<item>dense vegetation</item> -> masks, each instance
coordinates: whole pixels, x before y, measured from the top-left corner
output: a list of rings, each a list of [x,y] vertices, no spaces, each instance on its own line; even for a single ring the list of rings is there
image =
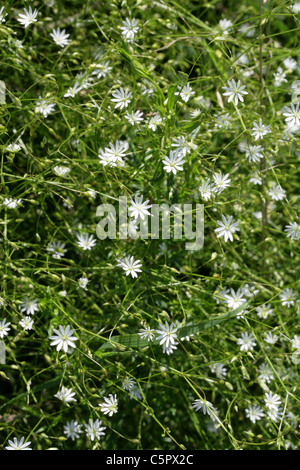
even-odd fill
[[[224,1],[123,0],[17,1],[7,0],[0,9],[1,72],[0,93],[1,184],[0,204],[0,448],[54,449],[299,449],[299,372],[300,350],[299,313],[299,258],[300,223],[299,212],[299,139],[300,121],[299,2],[274,0]],[[139,230],[154,204],[179,207],[204,205],[204,247],[188,251],[185,237],[138,237]],[[129,236],[121,238],[122,227],[117,224],[115,237],[100,238],[98,205],[111,204],[119,215],[119,197],[127,197]],[[170,222],[179,221],[171,210]],[[107,216],[107,227],[115,221]]]

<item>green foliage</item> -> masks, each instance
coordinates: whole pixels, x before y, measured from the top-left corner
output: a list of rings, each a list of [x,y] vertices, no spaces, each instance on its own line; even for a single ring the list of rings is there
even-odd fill
[[[0,362],[0,449],[7,448],[11,439],[25,437],[32,449],[127,449],[208,449],[299,449],[299,261],[299,114],[296,108],[289,127],[283,107],[297,106],[299,70],[299,15],[292,1],[196,1],[176,2],[172,0],[56,1],[52,0],[25,2],[8,0],[0,12],[1,71],[0,82],[0,280],[0,339],[5,345],[6,358]],[[186,250],[186,239],[142,238],[131,236],[121,239],[118,225],[116,239],[97,239],[97,206],[112,203],[119,219],[118,197],[133,198],[137,195],[154,205],[204,204],[204,247],[197,251]],[[50,337],[70,325],[76,346],[57,350]],[[244,101],[229,100],[224,89],[232,78],[245,87]],[[183,161],[181,170],[166,172],[164,160],[180,147]],[[217,231],[224,217],[232,217],[239,227],[228,240]],[[118,264],[128,255],[142,264],[135,278]],[[105,432],[93,440],[85,428],[90,419],[102,421]],[[17,19],[29,5],[39,13],[26,28]],[[118,399],[117,413],[105,414],[101,405],[110,394]],[[131,92],[124,108],[112,100],[121,89]],[[269,131],[256,141],[253,128],[260,118]],[[167,324],[175,335],[162,345],[158,331]],[[280,403],[273,414],[265,398],[268,393],[279,395]],[[63,387],[71,389],[76,401],[64,402],[58,396]],[[52,31],[61,28],[67,36],[62,46],[55,42]],[[73,439],[66,427],[70,421],[78,421],[80,432]],[[248,413],[256,404],[264,415],[253,422]],[[128,20],[137,20],[127,32],[121,29]],[[151,341],[140,333],[147,328],[154,333]],[[78,242],[78,235],[84,236],[89,248]],[[107,154],[119,153],[112,161]]]

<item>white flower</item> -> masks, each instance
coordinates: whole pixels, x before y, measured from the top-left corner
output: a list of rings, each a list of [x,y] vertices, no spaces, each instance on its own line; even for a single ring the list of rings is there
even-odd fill
[[[256,295],[259,291],[259,290],[254,287],[256,286],[249,286],[249,284],[245,284],[241,289],[242,292],[248,297],[252,297]]]
[[[56,346],[56,350],[59,351],[62,349],[67,353],[69,347],[74,348],[76,348],[74,341],[77,341],[79,339],[75,336],[72,336],[75,330],[71,328],[69,324],[65,329],[62,325],[59,325],[59,330],[53,328],[53,332],[56,334],[49,337],[50,340],[54,340],[49,344],[52,346]]]
[[[261,146],[260,145],[254,146],[250,145],[250,146],[245,148],[246,156],[249,162],[254,162],[254,163],[258,162],[264,157],[262,153],[263,150]]]
[[[245,314],[246,316],[249,312],[247,308],[246,310],[243,310],[238,313],[237,313],[236,317],[238,320],[243,319],[245,319]]]
[[[175,343],[169,343],[167,346],[165,343],[162,345],[163,349],[163,353],[169,355],[173,353],[177,348],[178,342],[173,342]]]
[[[167,256],[168,252],[168,247],[166,243],[164,242],[163,242],[159,244],[159,248],[158,255],[161,256]]]
[[[231,180],[230,178],[229,180],[229,174],[227,174],[223,175],[220,170],[218,174],[214,174],[213,177],[215,185],[215,189],[214,189],[218,195],[219,194],[225,189],[228,187]]]
[[[146,215],[150,215],[150,212],[146,209],[151,208],[152,204],[148,205],[149,200],[147,200],[143,202],[143,197],[142,195],[139,197],[135,195],[135,198],[130,200],[131,205],[128,210],[131,214],[130,215],[136,219],[141,218],[143,221]]]
[[[38,12],[36,8],[33,12],[31,6],[29,6],[28,11],[25,7],[23,10],[24,12],[22,15],[21,12],[17,18],[18,21],[26,28],[31,24],[37,21],[36,16],[37,18]]]
[[[138,31],[139,30],[138,21],[134,18],[130,20],[129,18],[125,18],[127,19],[124,21],[122,21],[123,26],[120,27],[122,34],[122,35],[127,41],[131,42]]]
[[[183,170],[183,166],[185,162],[184,156],[177,150],[173,152],[171,149],[170,154],[170,156],[165,156],[163,162],[164,166],[163,167],[164,170],[168,173],[172,172],[175,176],[177,172],[177,171],[181,171]]]
[[[200,115],[202,111],[200,108],[197,108],[191,111],[190,112],[191,118],[195,118],[199,116],[200,116]]]
[[[122,267],[124,271],[125,270],[127,277],[130,273],[133,278],[137,277],[137,272],[143,272],[139,269],[142,265],[139,259],[135,261],[133,256],[127,256],[122,260],[116,260],[118,261],[117,266]]]
[[[2,204],[6,206],[8,209],[12,209],[16,208],[23,203],[21,199],[5,198],[5,199]]]
[[[86,277],[81,277],[78,281],[78,283],[79,287],[85,290],[86,290],[86,287],[89,281]]]
[[[129,122],[130,124],[135,125],[139,125],[143,120],[143,113],[140,111],[135,111],[137,112],[132,111],[131,112],[127,112],[125,115],[125,117]]]
[[[281,403],[281,400],[279,396],[280,395],[274,394],[271,392],[266,392],[265,395],[265,399],[264,399],[266,407],[271,411],[277,411]]]
[[[300,126],[300,115],[299,104],[298,102],[295,106],[292,102],[290,107],[285,106],[283,109],[283,116],[286,116],[285,120],[288,126],[294,127],[295,126]]]
[[[250,23],[246,22],[247,23],[244,23],[240,26],[239,31],[240,31],[248,37],[253,37],[255,33],[256,30],[254,26]]]
[[[116,166],[117,161],[118,162],[122,163],[123,161],[123,157],[125,157],[129,146],[127,141],[120,141],[118,139],[114,145],[111,141],[108,148],[106,146],[104,150],[100,149],[98,155],[100,159],[100,163],[104,164],[105,165],[109,164],[111,166]]]
[[[20,308],[20,309],[22,313],[26,312],[27,315],[32,315],[36,312],[39,311],[38,300],[39,299],[30,300],[27,296],[21,305]]]
[[[97,195],[97,191],[96,191],[92,189],[88,189],[87,192],[90,197],[94,199],[96,199]]]
[[[297,62],[293,59],[289,57],[287,58],[283,61],[284,66],[289,70],[293,71],[294,70],[297,68]]]
[[[196,96],[195,100],[202,108],[209,109],[211,106],[211,99],[207,97],[201,95],[197,97]],[[192,117],[197,117],[202,111],[200,108],[199,110],[195,110],[195,111],[199,111],[198,114],[194,115],[195,114],[192,110],[191,113],[194,116]]]
[[[176,150],[180,155],[185,156],[191,152],[192,150],[196,150],[198,146],[191,141],[187,141],[187,138],[184,136],[179,136],[178,138],[174,138],[173,137],[171,146],[177,148]]]
[[[260,185],[262,184],[262,180],[258,173],[256,171],[252,176],[249,181],[256,185]]]
[[[296,335],[295,334],[292,340],[291,348],[296,350],[299,349],[300,351],[300,336]]]
[[[103,62],[102,62],[96,65],[97,68],[92,72],[92,75],[96,75],[98,79],[99,79],[106,76],[112,69],[112,67],[109,67],[110,62],[109,61]]]
[[[78,82],[80,81],[76,81],[74,86],[69,88],[65,94],[64,93],[64,97],[75,97],[75,95],[81,91],[83,87],[81,86],[83,85]]]
[[[268,316],[273,314],[273,310],[270,306],[263,304],[263,305],[256,308],[256,310],[258,317],[263,319],[267,319]]]
[[[216,416],[217,412],[217,411],[213,405],[209,401],[200,399],[195,399],[192,405],[192,407],[197,411],[201,410],[204,415],[207,414],[214,422],[216,419],[215,414]]]
[[[249,64],[249,59],[246,53],[243,54],[239,53],[236,58],[235,63],[237,65],[243,65],[245,66]]]
[[[91,87],[92,86],[91,79],[88,73],[84,72],[81,72],[76,75],[76,80],[82,88],[83,89],[87,89]],[[80,142],[79,140],[77,145],[80,146]]]
[[[300,130],[300,126],[293,126],[295,127],[290,126],[286,126],[286,127],[283,131],[282,139],[280,139],[280,142],[288,142],[292,139],[295,139],[298,135]]]
[[[221,87],[227,92],[223,93],[224,96],[228,96],[228,102],[230,102],[234,99],[235,104],[238,105],[239,99],[242,103],[244,100],[243,95],[247,94],[249,93],[244,90],[245,86],[246,85],[241,85],[241,83],[239,79],[237,83],[233,78],[230,82],[230,80],[227,81],[227,87]]]
[[[54,112],[55,104],[50,101],[50,99],[45,99],[37,102],[35,109],[35,112],[41,114],[45,117],[46,117],[53,112]]]
[[[201,185],[202,186],[199,186],[198,190],[200,193],[202,198],[207,201],[208,200],[214,195],[215,189],[214,185],[210,182],[210,178],[206,179],[208,180],[203,180],[202,178]]]
[[[281,300],[282,305],[285,306],[285,305],[289,308],[292,304],[293,306],[296,299],[296,294],[292,289],[288,288],[285,288],[279,296]]]
[[[243,298],[244,292],[240,289],[238,289],[236,293],[233,288],[232,290],[231,288],[231,295],[227,294],[224,295],[224,299],[227,304],[228,307],[231,308],[236,309],[242,305],[246,300],[247,299]]]
[[[141,336],[142,339],[147,339],[148,341],[152,341],[155,335],[155,330],[150,328],[150,326],[148,325],[146,325],[145,328],[140,329],[138,335]]]
[[[230,289],[229,288],[225,286],[223,289],[217,289],[215,293],[216,299],[216,303],[219,304],[220,304],[220,299],[217,297],[221,297],[222,301],[225,302],[225,297],[230,291]]]
[[[113,93],[112,92],[113,99],[111,99],[111,101],[116,103],[115,105],[115,109],[117,108],[124,109],[122,108],[127,108],[131,100],[130,98],[132,94],[126,87],[125,91],[121,86],[121,88]]]
[[[274,334],[271,333],[273,332],[267,332],[263,335],[265,336],[264,340],[269,344],[275,344],[277,342],[278,338],[278,336]]]
[[[248,78],[254,74],[254,70],[252,70],[248,68],[245,69],[241,71],[242,75],[244,78]]]
[[[274,76],[274,84],[277,88],[278,87],[283,83],[287,82],[286,75],[286,74],[281,67],[278,67],[277,71],[273,74]]]
[[[71,438],[72,440],[73,441],[81,436],[78,435],[82,433],[81,427],[82,425],[78,423],[79,422],[74,420],[72,421],[68,421],[64,427],[64,434],[66,434],[67,438]]]
[[[177,333],[179,326],[177,323],[173,322],[169,325],[167,321],[165,321],[165,325],[161,324],[159,324],[159,326],[156,332],[159,336],[155,338],[160,341],[159,345],[164,345],[168,348],[169,345],[174,345],[176,342],[177,337]]]
[[[28,446],[32,443],[30,441],[26,442],[24,442],[25,438],[23,437],[19,438],[21,439],[19,440],[15,437],[14,436],[13,440],[8,440],[9,446],[6,446],[5,449],[8,450],[33,450]]]
[[[258,123],[254,122],[253,125],[252,131],[253,129],[253,131],[251,135],[257,140],[263,138],[264,135],[271,132],[270,127],[270,125],[266,126],[262,124],[262,120],[260,117]]]
[[[283,199],[286,197],[286,193],[284,189],[279,185],[277,185],[274,183],[272,183],[272,187],[269,189],[268,193],[272,200],[278,201]]]
[[[178,90],[180,90],[180,91],[173,93],[176,95],[180,95],[180,96],[184,102],[188,102],[189,98],[196,93],[193,91],[189,83],[187,83],[184,87],[178,86]]]
[[[276,422],[282,419],[283,413],[280,407],[279,407],[275,409],[269,409],[267,412],[267,417],[271,420],[275,422]]]
[[[105,434],[103,431],[107,428],[105,427],[101,427],[102,422],[98,418],[94,421],[90,418],[88,424],[84,424],[86,432],[86,436],[92,441],[96,440],[100,440],[101,436],[104,436]]]
[[[132,389],[135,385],[136,384],[134,380],[133,379],[129,377],[125,377],[122,383],[122,387],[124,390],[128,390],[128,391],[132,390]]]
[[[300,12],[300,2],[295,2],[294,4],[289,6],[289,7],[293,13],[297,13],[296,14]]]
[[[99,161],[99,163],[103,165],[104,166],[116,167],[117,165],[116,161],[111,154],[106,153],[105,150],[100,149],[98,153]]]
[[[217,234],[217,238],[221,237],[222,236],[224,237],[224,241],[227,242],[228,240],[233,241],[233,237],[232,234],[239,230],[238,225],[239,222],[233,222],[233,216],[229,216],[226,218],[222,213],[222,221],[217,221],[217,222],[219,226],[215,231]]]
[[[66,35],[65,29],[61,30],[60,28],[55,29],[52,30],[52,34],[51,32],[50,35],[55,43],[61,47],[63,47],[69,44],[71,40],[67,38],[71,35],[67,34]]]
[[[61,291],[57,294],[63,297],[66,297],[67,295],[67,291],[65,290]]]
[[[16,143],[13,143],[6,146],[6,151],[13,153],[15,153],[19,151],[20,149],[21,151],[21,145],[20,145]]]
[[[239,339],[238,337],[237,344],[240,345],[240,350],[243,351],[249,351],[253,350],[256,345],[254,337],[252,333],[245,332],[244,331]]]
[[[116,394],[115,395],[109,394],[109,397],[104,397],[104,402],[100,403],[99,404],[101,410],[104,414],[108,414],[108,416],[111,416],[118,411],[118,400]]]
[[[157,112],[155,115],[150,118],[148,122],[148,126],[152,131],[156,131],[157,127],[158,126],[163,124],[163,121],[161,117]]]
[[[96,239],[91,234],[90,237],[87,233],[85,234],[77,234],[77,244],[81,249],[82,247],[84,251],[89,250],[96,245]]]
[[[292,241],[293,240],[299,240],[300,238],[300,224],[298,224],[295,222],[291,223],[286,226],[284,231],[287,232],[287,237],[290,237]]]
[[[232,118],[229,113],[220,113],[218,114],[214,114],[214,115],[216,122],[215,124],[217,128],[224,128],[226,129],[230,127]]]
[[[7,13],[3,13],[4,9],[4,7],[3,5],[0,9],[0,24],[5,22],[5,18],[7,15]]]
[[[25,330],[31,330],[33,328],[34,320],[29,316],[25,316],[19,323],[24,329]]]
[[[55,166],[53,169],[57,176],[63,176],[63,177],[67,176],[67,174],[71,171],[70,168],[66,167],[59,166]]]
[[[227,374],[227,369],[225,368],[223,363],[216,363],[211,365],[210,364],[210,368],[211,372],[215,374],[219,379],[224,380]]]
[[[48,243],[46,249],[49,253],[50,254],[52,254],[52,257],[56,259],[60,259],[64,256],[66,251],[67,251],[65,248],[65,243],[58,241],[53,240],[53,241]]]
[[[138,400],[142,400],[142,394],[140,389],[138,385],[135,385],[130,391],[130,399],[134,398],[133,397],[137,399]]]
[[[219,21],[218,26],[225,35],[229,34],[229,31],[228,31],[233,25],[233,23],[229,20],[225,18]]]
[[[265,414],[261,408],[256,404],[252,405],[249,405],[248,408],[245,409],[246,415],[246,417],[250,419],[251,422],[255,424],[255,422],[259,420],[263,417],[265,416]]]
[[[0,321],[0,338],[3,339],[5,335],[6,336],[7,336],[10,329],[9,325],[11,324],[10,322],[6,322],[6,318],[4,318],[4,319]]]
[[[21,40],[15,39],[13,40],[15,41],[13,41],[16,48],[20,48],[21,49],[23,48],[23,44]]]
[[[154,87],[152,83],[146,80],[145,79],[145,83],[140,84],[141,88],[142,95],[152,95],[154,92]]]
[[[75,392],[73,392],[72,388],[65,388],[63,385],[60,390],[54,396],[56,397],[64,403],[74,402],[78,401],[74,398]]]
[[[258,376],[259,380],[260,380],[265,383],[270,383],[274,378],[271,368],[267,365],[269,364],[262,363],[259,367],[259,374]]]

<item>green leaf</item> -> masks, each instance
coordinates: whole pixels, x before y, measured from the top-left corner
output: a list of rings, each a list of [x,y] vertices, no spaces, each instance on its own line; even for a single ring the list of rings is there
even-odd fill
[[[168,91],[168,94],[167,109],[169,113],[174,107],[176,100],[175,90],[177,89],[177,84],[175,84],[170,87]]]
[[[160,174],[157,176],[153,177],[151,181],[152,183],[161,181],[164,177],[165,176],[165,172],[162,170]]]
[[[152,74],[149,72],[147,70],[142,64],[139,60],[132,56],[125,42],[122,39],[122,47],[116,47],[116,52],[122,56],[131,66],[136,74],[152,83],[155,87],[157,91],[160,98],[160,102],[163,103],[164,99],[164,96],[162,91],[158,85],[157,84]]]
[[[189,133],[196,129],[196,128],[200,126],[201,123],[200,122],[199,116],[197,116],[197,117],[191,120],[190,121],[188,124],[183,124],[185,125],[180,126],[180,131],[188,132]]]
[[[101,355],[102,351],[109,349],[119,349],[121,352],[129,348],[143,348],[153,344],[157,344],[160,342],[155,339],[150,343],[147,339],[143,339],[137,334],[133,334],[129,335],[118,335],[114,336],[105,343],[96,351],[96,355]],[[180,331],[178,335],[179,338],[183,338],[187,336],[194,335],[203,331],[211,328],[232,318],[237,316],[237,314],[244,310],[248,307],[250,301],[247,301],[238,308],[232,311],[222,315],[220,315],[209,320],[199,322],[195,322],[189,325],[183,327]]]
[[[32,392],[34,393],[45,390],[57,387],[61,380],[61,377],[56,377],[48,381],[38,385],[32,388]],[[10,400],[6,401],[3,405],[0,406],[0,410],[8,405],[9,405],[14,402],[24,398],[28,396],[28,392],[24,392],[19,394]]]
[[[190,22],[196,25],[201,29],[199,30],[207,33],[207,32],[211,33],[213,31],[211,27],[202,21],[191,13],[187,7],[187,9],[183,6],[181,5],[185,5],[184,2],[178,3],[176,1],[172,0],[169,2],[177,8],[172,8],[169,4],[167,8],[177,14],[179,10],[180,11],[183,18],[185,18]]]

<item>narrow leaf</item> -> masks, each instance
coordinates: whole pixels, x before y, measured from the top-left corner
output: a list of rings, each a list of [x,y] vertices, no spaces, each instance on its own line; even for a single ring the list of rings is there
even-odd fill
[[[184,337],[196,334],[207,329],[213,328],[213,327],[230,319],[237,316],[237,314],[246,309],[250,301],[247,301],[238,308],[232,311],[222,315],[220,315],[209,320],[199,322],[195,322],[189,325],[183,327],[178,334],[179,339]],[[118,348],[121,352],[128,348],[143,348],[148,346],[151,344],[157,344],[160,342],[155,339],[150,343],[147,339],[143,339],[137,334],[132,334],[130,335],[118,335],[114,336],[100,347],[96,352],[101,355],[101,351],[108,349],[113,349]]]

